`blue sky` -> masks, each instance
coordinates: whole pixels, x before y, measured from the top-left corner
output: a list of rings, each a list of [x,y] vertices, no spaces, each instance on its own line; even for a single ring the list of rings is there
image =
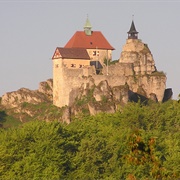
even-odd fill
[[[87,15],[87,13],[94,30],[101,31],[110,43],[116,49],[113,53],[113,60],[119,59],[122,48],[126,41],[127,37],[127,32],[130,27],[133,14],[136,28],[139,33],[139,38],[145,43],[147,43],[152,53],[158,70],[163,71],[167,74],[167,88],[172,88],[174,93],[175,100],[180,92],[180,42],[180,1],[134,1],[106,0],[82,1],[41,0],[0,0],[0,61],[1,65],[0,76],[0,97],[7,92],[14,91],[23,87],[31,89],[38,89],[38,83],[52,77],[52,62],[51,58],[56,47],[63,47],[76,31],[82,31]]]

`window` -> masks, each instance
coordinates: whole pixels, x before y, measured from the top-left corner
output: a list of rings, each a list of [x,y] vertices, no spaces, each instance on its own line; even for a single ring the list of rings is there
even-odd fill
[[[71,67],[76,67],[76,64],[71,64]]]
[[[99,56],[99,51],[93,51],[93,56]]]
[[[93,51],[93,56],[96,56],[96,51]]]

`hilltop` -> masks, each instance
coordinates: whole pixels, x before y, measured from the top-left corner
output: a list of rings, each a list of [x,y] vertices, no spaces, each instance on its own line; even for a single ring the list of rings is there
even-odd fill
[[[135,27],[134,21],[132,21],[126,42],[122,49],[119,60],[112,61],[112,52],[114,49],[100,31],[93,31],[88,17],[84,27],[84,31],[77,31],[71,38],[64,47],[57,47],[52,57],[53,65],[53,78],[40,83],[38,90],[33,91],[26,88],[22,88],[16,91],[5,93],[1,99],[1,105],[7,114],[19,119],[23,122],[37,118],[40,120],[51,121],[55,119],[62,122],[70,123],[73,117],[77,116],[80,114],[95,115],[102,112],[109,113],[115,113],[129,102],[139,102],[147,104],[149,100],[156,102],[165,102],[172,98],[172,89],[166,89],[166,80],[167,78],[165,73],[157,70],[153,56],[147,44],[142,42],[138,37],[138,33]]]
[[[152,94],[150,99],[144,96],[143,92],[140,88],[138,93],[134,93],[129,90],[129,86],[127,84],[123,86],[117,86],[112,88],[109,86],[107,81],[102,81],[96,86],[93,81],[91,77],[91,81],[85,89],[84,86],[80,87],[78,91],[78,95],[75,99],[75,102],[70,106],[58,107],[52,104],[53,79],[49,79],[43,82],[40,82],[38,90],[30,90],[26,88],[22,88],[16,91],[6,93],[1,97],[0,112],[1,126],[5,128],[31,121],[36,120],[42,120],[47,122],[54,121],[65,122],[69,124],[73,118],[80,115],[95,115],[102,112],[107,113],[114,113],[118,111],[122,108],[129,102],[137,102],[139,101],[145,104],[151,101],[157,102],[157,98]],[[171,95],[171,90],[167,90],[170,92]],[[168,99],[169,97],[163,99]]]

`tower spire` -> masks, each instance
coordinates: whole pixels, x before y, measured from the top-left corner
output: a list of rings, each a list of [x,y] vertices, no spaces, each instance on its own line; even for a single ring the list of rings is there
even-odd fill
[[[88,13],[87,16],[86,22],[84,26],[84,31],[86,35],[91,35],[92,33],[91,28],[92,30],[92,27],[88,17]]]
[[[138,32],[136,30],[134,23],[134,14],[132,17],[132,21],[130,29],[127,33],[128,33],[128,39],[138,39]]]

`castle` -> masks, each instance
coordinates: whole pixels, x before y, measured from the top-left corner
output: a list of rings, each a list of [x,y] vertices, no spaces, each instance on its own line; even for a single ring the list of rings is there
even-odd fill
[[[87,86],[93,82],[97,86],[102,81],[107,81],[110,87],[115,87],[124,85],[128,85],[130,91],[141,94],[147,98],[150,98],[152,94],[155,95],[158,101],[162,101],[163,99],[166,86],[166,77],[164,73],[157,71],[153,57],[148,47],[148,45],[143,43],[138,37],[138,33],[133,20],[128,33],[128,37],[120,55],[119,61],[115,65],[110,65],[107,63],[112,61],[112,52],[114,49],[109,43],[100,31],[92,31],[92,27],[87,17],[87,19],[84,27],[84,31],[77,31],[67,43],[64,47],[57,47],[52,57],[53,63],[53,104],[59,107],[66,106],[71,106],[74,102],[79,92],[79,88],[83,86],[85,90]]]

